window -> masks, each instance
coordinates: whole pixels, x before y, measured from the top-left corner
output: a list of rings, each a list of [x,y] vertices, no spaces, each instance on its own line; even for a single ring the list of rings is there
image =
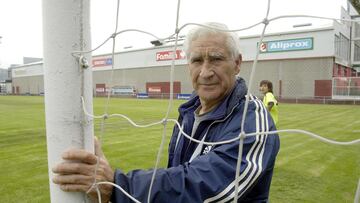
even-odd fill
[[[354,46],[354,61],[360,61],[360,41],[355,41]]]
[[[340,56],[340,37],[339,36],[335,34],[335,47],[334,45],[335,49],[335,54],[336,56]]]
[[[360,38],[360,24],[358,22],[354,22],[354,38]]]
[[[350,60],[349,47],[350,49],[350,41],[347,37],[340,33],[340,35],[337,40],[337,35],[335,35],[335,45],[339,45],[337,46],[339,47],[335,46],[335,51],[337,56],[346,60]]]

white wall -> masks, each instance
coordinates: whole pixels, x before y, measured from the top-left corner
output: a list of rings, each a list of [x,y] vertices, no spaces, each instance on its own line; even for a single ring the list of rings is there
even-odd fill
[[[171,65],[171,60],[161,60],[157,61],[157,54],[164,52],[173,51],[173,46],[163,46],[165,47],[154,48],[139,50],[117,53],[114,60],[114,69],[122,69],[150,67],[169,66]],[[111,69],[111,63],[110,65],[94,67],[93,69],[94,71],[107,70]],[[93,60],[106,59],[111,58],[110,54],[107,55],[95,56],[94,55]],[[175,61],[175,65],[182,65],[187,63],[186,58],[182,58]],[[182,46],[178,46],[177,50],[182,50]],[[184,55],[181,56],[185,57]]]
[[[12,69],[12,77],[15,78],[27,76],[30,76],[43,75],[43,63],[37,63],[35,64],[31,64],[22,66],[15,68]]]

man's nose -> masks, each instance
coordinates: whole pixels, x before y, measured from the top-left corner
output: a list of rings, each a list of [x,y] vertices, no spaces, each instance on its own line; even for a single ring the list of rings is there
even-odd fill
[[[205,61],[202,65],[200,73],[200,77],[207,78],[211,77],[215,74],[214,73],[212,69],[211,64],[209,62]]]

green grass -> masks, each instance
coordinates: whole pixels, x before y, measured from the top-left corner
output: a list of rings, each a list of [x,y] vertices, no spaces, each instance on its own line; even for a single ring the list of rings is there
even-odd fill
[[[271,202],[353,202],[357,183],[360,177],[360,146],[337,146],[324,143],[301,134],[282,133],[281,138],[281,147],[276,163],[271,190]],[[0,202],[50,202],[49,194],[45,129],[43,97],[0,96]],[[102,136],[103,148],[111,164],[126,171],[139,168],[150,168],[154,166],[156,153],[159,147],[163,128],[159,126],[144,129],[140,128],[134,128],[123,119],[119,118],[111,118],[106,121],[106,127],[104,132],[100,132],[100,120],[95,121],[95,133]],[[360,139],[360,106],[280,104],[280,125],[281,129],[297,128],[307,130],[329,138],[341,141]],[[163,118],[167,109],[167,100],[147,100],[111,99],[108,113],[122,113],[127,115],[137,123],[145,124],[159,120]],[[104,110],[105,98],[95,98],[94,103],[95,114],[101,114]],[[177,112],[176,107],[183,101],[175,101],[170,118],[177,118]],[[166,142],[161,165],[166,166],[167,159],[166,155],[167,147]],[[172,122],[167,129],[167,143],[172,129]]]

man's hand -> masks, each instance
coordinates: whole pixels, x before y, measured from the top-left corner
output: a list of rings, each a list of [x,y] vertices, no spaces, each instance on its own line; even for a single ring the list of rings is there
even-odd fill
[[[63,153],[62,157],[65,161],[55,166],[52,171],[57,174],[53,179],[54,184],[59,184],[61,189],[65,191],[76,192],[88,192],[88,194],[92,199],[97,200],[98,198],[96,188],[95,186],[93,187],[95,180],[95,169],[96,171],[96,182],[114,182],[114,172],[105,157],[102,151],[99,143],[97,139],[95,139],[95,155],[87,151],[80,149],[72,149],[68,150]],[[113,185],[98,185],[101,195],[102,202],[109,202],[113,188]]]

